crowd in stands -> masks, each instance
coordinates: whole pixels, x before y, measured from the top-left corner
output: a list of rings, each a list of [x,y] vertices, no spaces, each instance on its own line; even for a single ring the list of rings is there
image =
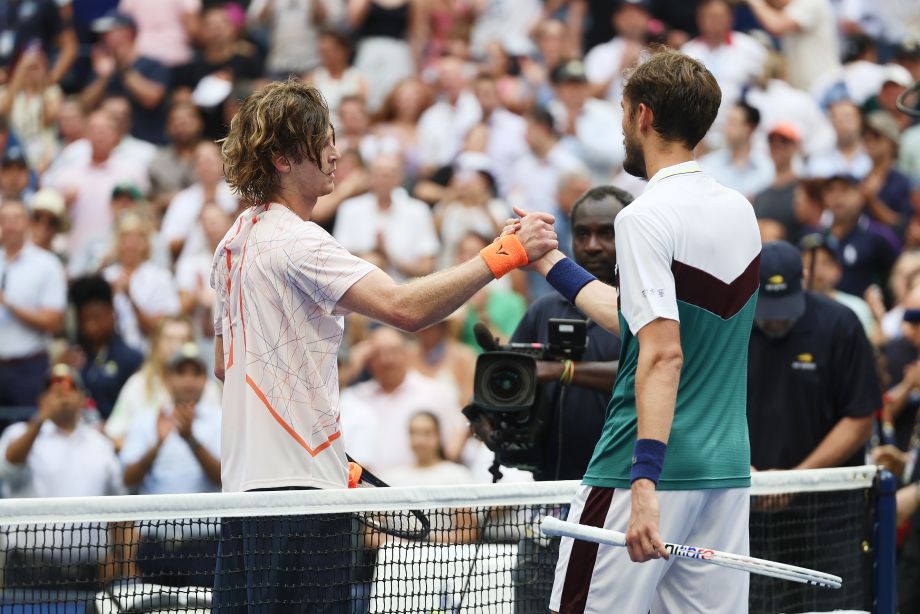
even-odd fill
[[[4,497],[219,491],[220,383],[212,376],[214,339],[210,271],[215,248],[245,204],[225,184],[219,143],[242,98],[269,81],[294,76],[318,87],[329,105],[339,153],[335,191],[318,202],[312,218],[346,248],[404,281],[472,257],[500,231],[513,206],[553,213],[562,249],[571,254],[571,206],[591,186],[612,185],[638,196],[645,182],[623,172],[622,87],[629,70],[657,43],[676,47],[706,64],[722,87],[721,111],[696,155],[704,172],[748,197],[757,213],[764,243],[783,239],[801,249],[808,288],[853,310],[876,354],[883,398],[867,458],[886,464],[911,485],[920,436],[920,127],[895,101],[920,78],[920,4],[892,0],[341,0],[17,0],[0,8],[0,401],[7,427],[0,438],[0,475]],[[349,450],[382,477],[398,484],[487,482],[490,453],[470,434],[460,410],[471,398],[476,357],[473,323],[483,321],[505,342],[513,335],[529,304],[552,291],[542,279],[521,270],[491,284],[446,321],[412,336],[349,315],[340,363],[341,421]],[[907,486],[899,501],[905,519],[917,508],[916,486]],[[528,473],[506,471],[506,479],[529,479]]]

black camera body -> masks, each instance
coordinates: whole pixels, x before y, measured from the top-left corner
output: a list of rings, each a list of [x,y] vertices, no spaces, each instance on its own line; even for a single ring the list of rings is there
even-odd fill
[[[550,423],[552,407],[542,407],[536,360],[579,360],[587,347],[587,322],[580,320],[550,319],[548,323],[548,344],[534,344],[517,343],[499,346],[484,325],[476,324],[476,338],[485,352],[477,359],[472,403],[462,411],[469,420],[474,432],[496,456],[496,463],[529,471],[536,471],[544,454],[547,427]]]

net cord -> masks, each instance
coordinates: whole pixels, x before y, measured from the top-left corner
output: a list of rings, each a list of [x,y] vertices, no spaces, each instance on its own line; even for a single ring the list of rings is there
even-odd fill
[[[419,509],[565,504],[572,500],[579,485],[578,480],[530,483],[294,491],[243,493],[221,493],[162,495],[136,495],[100,497],[0,499],[0,526],[55,523],[100,522],[265,516],[282,516]],[[760,472],[753,474],[751,492],[753,496],[802,492],[828,492],[871,488],[878,470],[875,466],[790,471]]]

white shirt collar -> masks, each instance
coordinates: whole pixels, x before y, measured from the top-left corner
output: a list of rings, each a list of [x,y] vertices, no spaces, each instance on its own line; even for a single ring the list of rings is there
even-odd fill
[[[649,179],[644,191],[648,191],[661,180],[672,176],[700,172],[702,171],[696,160],[690,160],[685,162],[663,168],[658,171],[654,176]]]

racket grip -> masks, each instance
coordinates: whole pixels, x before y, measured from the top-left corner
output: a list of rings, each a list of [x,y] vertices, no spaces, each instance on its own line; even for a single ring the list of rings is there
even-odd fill
[[[576,524],[558,519],[547,515],[541,522],[541,531],[548,536],[562,536],[615,546],[626,547],[626,538],[624,533],[591,526]]]

